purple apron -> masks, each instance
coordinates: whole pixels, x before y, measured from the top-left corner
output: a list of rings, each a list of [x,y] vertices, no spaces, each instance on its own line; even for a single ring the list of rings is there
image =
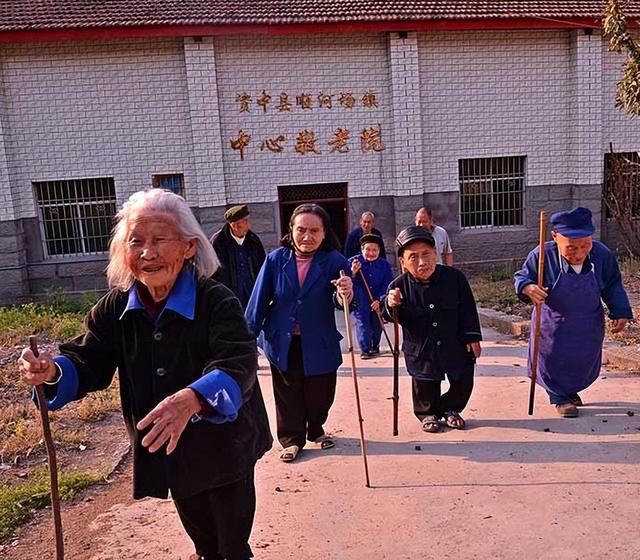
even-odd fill
[[[594,272],[579,274],[564,273],[563,269],[541,308],[541,322],[537,376],[537,382],[549,392],[553,404],[567,402],[579,392],[592,384],[598,377],[601,365],[602,347],[604,336],[604,310],[601,303],[601,293]],[[529,376],[531,365],[534,332],[532,327],[530,336],[529,353]],[[535,308],[532,317],[532,326],[535,325],[536,313]],[[555,402],[554,395],[561,397],[559,402]]]

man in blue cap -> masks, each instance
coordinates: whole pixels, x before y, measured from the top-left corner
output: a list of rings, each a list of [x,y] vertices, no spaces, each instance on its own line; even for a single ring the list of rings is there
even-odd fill
[[[530,252],[522,268],[514,277],[516,292],[521,300],[542,305],[537,376],[537,382],[545,388],[560,417],[569,418],[578,417],[578,406],[584,405],[578,393],[588,387],[597,379],[600,370],[604,335],[604,312],[602,301],[606,304],[612,324],[612,332],[619,332],[624,329],[632,313],[615,256],[602,242],[592,240],[594,230],[591,211],[583,206],[553,214],[550,220],[553,241],[545,243],[545,255],[543,288],[537,287],[539,247]],[[529,364],[531,360],[533,333],[531,328]],[[536,319],[534,310],[532,325]]]

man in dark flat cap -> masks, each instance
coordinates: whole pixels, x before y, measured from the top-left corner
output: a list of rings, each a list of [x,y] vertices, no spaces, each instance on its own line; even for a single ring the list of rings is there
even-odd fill
[[[403,334],[402,348],[407,371],[412,377],[413,414],[420,420],[424,432],[439,432],[441,419],[449,428],[464,429],[467,424],[460,414],[468,403],[474,384],[474,367],[476,359],[480,357],[482,337],[475,299],[465,276],[456,268],[438,264],[434,238],[425,228],[413,225],[401,230],[395,242],[403,273],[391,282],[382,314],[391,321],[395,312]],[[441,393],[441,383],[446,378],[450,382],[446,393]]]
[[[265,259],[265,250],[258,236],[250,230],[251,226],[248,205],[238,205],[230,207],[223,215],[227,223],[210,239],[221,264],[213,278],[222,283],[232,290],[245,309],[250,296],[258,273]]]
[[[562,418],[578,417],[578,407],[584,405],[578,393],[588,387],[597,379],[600,370],[604,335],[604,312],[602,301],[606,304],[612,324],[612,332],[621,332],[632,317],[632,313],[615,256],[602,242],[592,240],[594,230],[591,211],[583,206],[554,214],[550,218],[553,240],[545,243],[544,277],[542,289],[537,286],[539,254],[539,247],[530,252],[522,268],[514,277],[516,292],[521,300],[541,305],[541,325],[537,374],[537,381],[548,393],[550,401]],[[529,364],[531,360],[533,329],[531,329]],[[534,310],[532,325],[536,319]]]

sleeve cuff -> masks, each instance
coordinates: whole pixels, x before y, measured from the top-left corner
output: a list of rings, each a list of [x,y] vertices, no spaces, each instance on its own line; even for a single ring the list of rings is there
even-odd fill
[[[234,421],[238,417],[238,412],[242,404],[242,394],[239,386],[235,380],[225,372],[218,369],[207,373],[193,383],[188,386],[199,394],[214,410],[214,414],[202,415],[194,415],[191,421],[205,420],[217,424]]]
[[[49,410],[58,410],[68,403],[74,400],[78,394],[79,382],[77,370],[73,362],[66,356],[61,355],[54,358],[54,362],[60,374],[56,382],[47,384],[47,390],[51,391],[55,390],[55,395],[51,398],[46,399],[46,405]],[[36,399],[35,388],[32,392],[32,398],[37,406],[37,397]]]

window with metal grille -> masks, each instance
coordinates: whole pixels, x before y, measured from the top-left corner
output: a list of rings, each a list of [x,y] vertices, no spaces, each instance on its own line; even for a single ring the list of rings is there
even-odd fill
[[[640,218],[640,155],[636,152],[622,152],[620,153],[606,153],[604,161],[604,197],[606,214],[606,218],[623,217]]]
[[[523,224],[525,173],[526,156],[510,156],[504,157],[469,159],[459,159],[460,214],[462,228],[470,228],[514,226]]]
[[[152,176],[152,186],[155,188],[161,188],[169,190],[176,194],[184,197],[184,178],[183,174],[157,174]]]
[[[90,178],[70,180],[33,182],[34,193],[39,209],[46,256],[99,254],[107,251],[110,233],[113,226],[116,209],[114,178]]]

